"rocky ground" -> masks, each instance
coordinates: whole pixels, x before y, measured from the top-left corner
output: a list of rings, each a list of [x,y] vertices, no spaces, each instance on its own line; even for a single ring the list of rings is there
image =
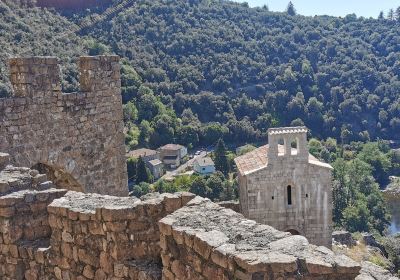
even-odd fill
[[[390,270],[393,270],[393,265],[387,257],[387,253],[383,245],[378,242],[372,235],[373,234],[365,233],[361,234],[359,240],[354,239],[350,233],[346,231],[335,231],[333,234],[333,251],[336,253],[343,254],[360,263],[362,268],[359,275],[355,280],[392,280],[399,279],[398,277],[394,276]]]
[[[384,196],[388,199],[400,199],[400,177],[391,176],[390,179],[391,181],[387,188],[383,191]]]

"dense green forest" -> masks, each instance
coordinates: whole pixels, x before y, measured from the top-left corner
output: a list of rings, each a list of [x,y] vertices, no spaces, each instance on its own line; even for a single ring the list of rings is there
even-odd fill
[[[264,142],[267,128],[274,126],[306,124],[311,130],[312,135],[322,139],[332,137],[343,143],[359,140],[364,141],[375,139],[399,139],[400,130],[400,22],[394,18],[366,19],[351,15],[341,18],[324,16],[308,17],[271,12],[266,8],[250,8],[246,5],[223,1],[179,0],[159,1],[139,0],[134,5],[96,24],[73,34],[79,24],[101,13],[102,9],[86,10],[78,14],[65,13],[61,15],[51,10],[45,11],[25,6],[19,9],[14,2],[0,1],[1,74],[0,96],[9,93],[5,63],[6,57],[22,53],[44,55],[58,55],[64,62],[64,91],[77,90],[76,72],[73,60],[80,54],[116,53],[123,57],[123,98],[125,103],[132,101],[126,108],[126,118],[129,129],[127,143],[134,147],[138,145],[152,147],[169,142],[177,142],[192,146],[213,144],[222,136],[227,143]]]

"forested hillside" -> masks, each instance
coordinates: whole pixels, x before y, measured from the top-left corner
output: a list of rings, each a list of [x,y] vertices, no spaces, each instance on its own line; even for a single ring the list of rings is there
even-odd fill
[[[62,17],[54,12],[40,12],[36,9],[13,10],[1,3],[1,59],[19,48],[34,43],[36,54],[52,54],[66,58],[87,52],[94,54],[108,52],[123,56],[123,96],[125,102],[133,101],[126,106],[126,121],[130,123],[128,141],[131,145],[154,146],[174,141],[186,144],[213,144],[221,135],[230,143],[265,141],[266,128],[274,126],[306,124],[314,136],[322,138],[333,137],[346,143],[354,140],[385,139],[399,139],[400,132],[400,23],[394,20],[357,18],[354,14],[344,18],[291,16],[284,13],[274,13],[265,8],[250,8],[246,5],[223,1],[177,0],[160,1],[140,0],[128,9],[104,21],[60,41],[53,42],[49,39],[77,24],[88,12]],[[73,77],[74,71],[69,65],[66,75]],[[76,83],[70,78],[70,85],[65,88],[73,90]]]

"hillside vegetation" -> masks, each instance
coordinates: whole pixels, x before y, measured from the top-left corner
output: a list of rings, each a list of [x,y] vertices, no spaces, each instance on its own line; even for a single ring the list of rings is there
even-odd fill
[[[400,120],[399,94],[400,90],[400,24],[395,21],[357,18],[354,14],[344,18],[291,16],[280,13],[273,13],[261,8],[251,9],[246,6],[229,2],[205,1],[139,1],[136,5],[120,14],[115,18],[88,31],[89,35],[112,47],[113,51],[127,58],[147,86],[167,104],[172,104],[179,117],[188,107],[201,123],[218,122],[227,128],[224,132],[227,140],[244,141],[259,139],[269,126],[305,123],[311,129],[313,134],[324,137],[330,136],[347,141],[374,138],[393,138],[399,136]],[[124,91],[126,100],[139,96],[135,88]]]
[[[19,9],[1,2],[1,59],[14,54],[28,46],[35,46],[32,53],[62,56],[66,62],[66,90],[76,90],[76,72],[69,62],[79,54],[117,53],[123,57],[123,92],[124,102],[132,101],[125,110],[129,131],[127,141],[131,146],[155,146],[173,141],[195,146],[213,144],[221,136],[229,143],[264,141],[266,130],[272,126],[306,124],[311,130],[313,135],[320,138],[333,137],[345,143],[356,140],[393,139],[400,137],[400,23],[393,20],[357,18],[354,14],[343,18],[290,16],[285,13],[274,13],[265,8],[250,8],[246,5],[223,1],[179,0],[158,1],[140,0],[130,7],[104,21],[61,40],[51,41],[52,37],[73,28],[89,11],[62,17],[55,12],[29,8]],[[3,64],[1,76],[6,82]]]

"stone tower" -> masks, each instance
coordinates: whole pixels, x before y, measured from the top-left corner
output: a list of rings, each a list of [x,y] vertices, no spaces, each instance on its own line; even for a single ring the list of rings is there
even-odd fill
[[[332,167],[328,164],[321,162],[309,154],[307,143],[307,127],[290,127],[288,128],[275,128],[268,131],[268,144],[235,159],[239,173],[240,201],[241,211],[245,216],[258,222],[270,225],[280,230],[303,235],[308,238],[311,243],[331,247],[332,219],[332,197],[331,174]]]
[[[57,57],[40,57],[14,58],[10,60],[10,68],[11,80],[14,92],[10,98],[0,98],[0,151],[10,154],[12,164],[34,168],[48,174],[48,177],[60,187],[75,191],[90,192],[120,196],[128,195],[123,126],[123,118],[121,97],[119,56],[99,56],[95,57],[80,57],[79,62],[80,91],[75,93],[62,93],[61,86],[60,70]]]

